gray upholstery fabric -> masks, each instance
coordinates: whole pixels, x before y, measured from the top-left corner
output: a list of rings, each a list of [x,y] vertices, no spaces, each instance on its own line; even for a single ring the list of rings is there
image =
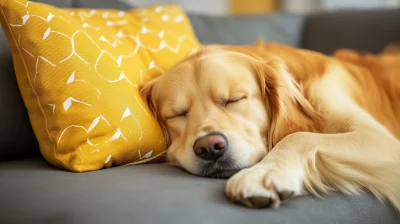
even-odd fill
[[[111,9],[128,10],[133,8],[135,7],[131,5],[133,4],[128,4],[118,0],[73,0],[71,7],[76,8],[107,8]]]
[[[192,14],[188,14],[189,18],[192,24],[194,30],[199,40],[204,44],[214,43],[238,45],[245,44],[253,44],[259,36],[263,38],[264,41],[276,42],[293,46],[299,47],[301,43],[303,24],[305,20],[305,16],[283,14],[279,14],[267,16],[248,16],[228,17],[208,16]]]
[[[33,0],[36,2],[42,2],[48,4],[50,4],[57,7],[72,8],[105,8],[118,9],[125,10],[133,7],[132,5],[124,3],[124,2],[117,0]]]
[[[31,126],[17,83],[15,76],[11,52],[11,50],[5,35],[2,29],[0,29],[0,110],[0,161],[18,157],[29,156],[38,154],[38,145]]]
[[[341,11],[326,13],[312,15],[308,17],[307,22],[304,28],[304,34],[302,43],[302,47],[328,54],[339,48],[350,48],[362,51],[377,53],[383,49],[388,44],[392,42],[400,42],[400,9],[395,10],[370,10],[348,11]]]
[[[10,47],[2,29],[0,31],[0,69],[1,73],[0,78],[0,119],[1,123],[0,128],[0,161],[29,156],[36,156],[40,155],[37,141],[34,134],[23,102],[19,91],[15,76]],[[59,7],[104,8],[127,9],[133,8],[132,6],[116,0],[38,0],[35,2],[41,2]]]
[[[62,7],[67,8],[72,7],[72,6],[75,1],[76,0],[32,0],[35,2],[39,2],[52,5],[56,7]]]
[[[115,223],[154,224],[160,223],[167,224],[194,224],[211,223],[229,224],[256,223],[271,224],[276,223],[317,224],[391,224],[400,223],[400,216],[396,216],[390,208],[380,203],[368,194],[360,196],[351,196],[336,195],[330,196],[323,200],[308,196],[304,196],[286,202],[278,210],[252,210],[233,204],[226,199],[223,193],[225,180],[221,180],[204,178],[193,176],[180,169],[162,164],[153,164],[113,168],[87,173],[71,173],[54,169],[41,159],[0,163],[0,223],[14,224],[35,223],[63,223],[86,224],[90,223],[105,224]]]

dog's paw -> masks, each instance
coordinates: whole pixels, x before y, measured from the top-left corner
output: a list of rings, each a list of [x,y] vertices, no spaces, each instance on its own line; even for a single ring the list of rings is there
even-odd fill
[[[300,194],[301,190],[301,181],[299,177],[294,175],[291,175],[287,172],[281,172],[278,170],[270,169],[263,167],[253,167],[242,170],[230,178],[227,182],[225,192],[226,196],[235,203],[239,203],[251,208],[278,208],[282,202],[292,197]]]

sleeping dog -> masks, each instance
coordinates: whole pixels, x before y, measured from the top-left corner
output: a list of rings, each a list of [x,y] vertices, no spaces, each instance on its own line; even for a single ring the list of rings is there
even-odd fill
[[[249,207],[261,207],[277,208],[282,201],[307,193],[318,195],[334,190],[346,193],[356,193],[362,189],[367,189],[380,199],[390,202],[396,210],[400,209],[400,52],[391,48],[377,55],[363,54],[350,50],[342,49],[331,55],[325,55],[315,52],[272,43],[258,41],[255,45],[243,46],[212,45],[202,46],[162,75],[146,83],[140,91],[162,128],[168,143],[167,158],[170,163],[179,166],[196,175],[219,178],[228,178],[225,193],[231,200]]]

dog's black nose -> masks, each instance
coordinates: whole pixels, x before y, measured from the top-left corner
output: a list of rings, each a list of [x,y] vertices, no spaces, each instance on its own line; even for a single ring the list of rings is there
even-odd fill
[[[212,133],[197,139],[194,144],[193,146],[193,150],[196,155],[197,156],[204,160],[211,160],[215,161],[222,156],[229,147],[229,144],[227,138],[223,135],[219,133]]]

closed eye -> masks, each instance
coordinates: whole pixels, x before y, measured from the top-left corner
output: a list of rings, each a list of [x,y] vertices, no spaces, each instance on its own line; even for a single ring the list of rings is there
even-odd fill
[[[188,112],[188,110],[182,110],[180,111],[179,112],[179,113],[167,116],[166,119],[171,119],[183,117],[187,117],[186,116]]]
[[[226,100],[225,105],[226,105],[238,102],[242,100],[248,98],[245,96],[241,96],[239,97],[235,97],[228,100]]]

